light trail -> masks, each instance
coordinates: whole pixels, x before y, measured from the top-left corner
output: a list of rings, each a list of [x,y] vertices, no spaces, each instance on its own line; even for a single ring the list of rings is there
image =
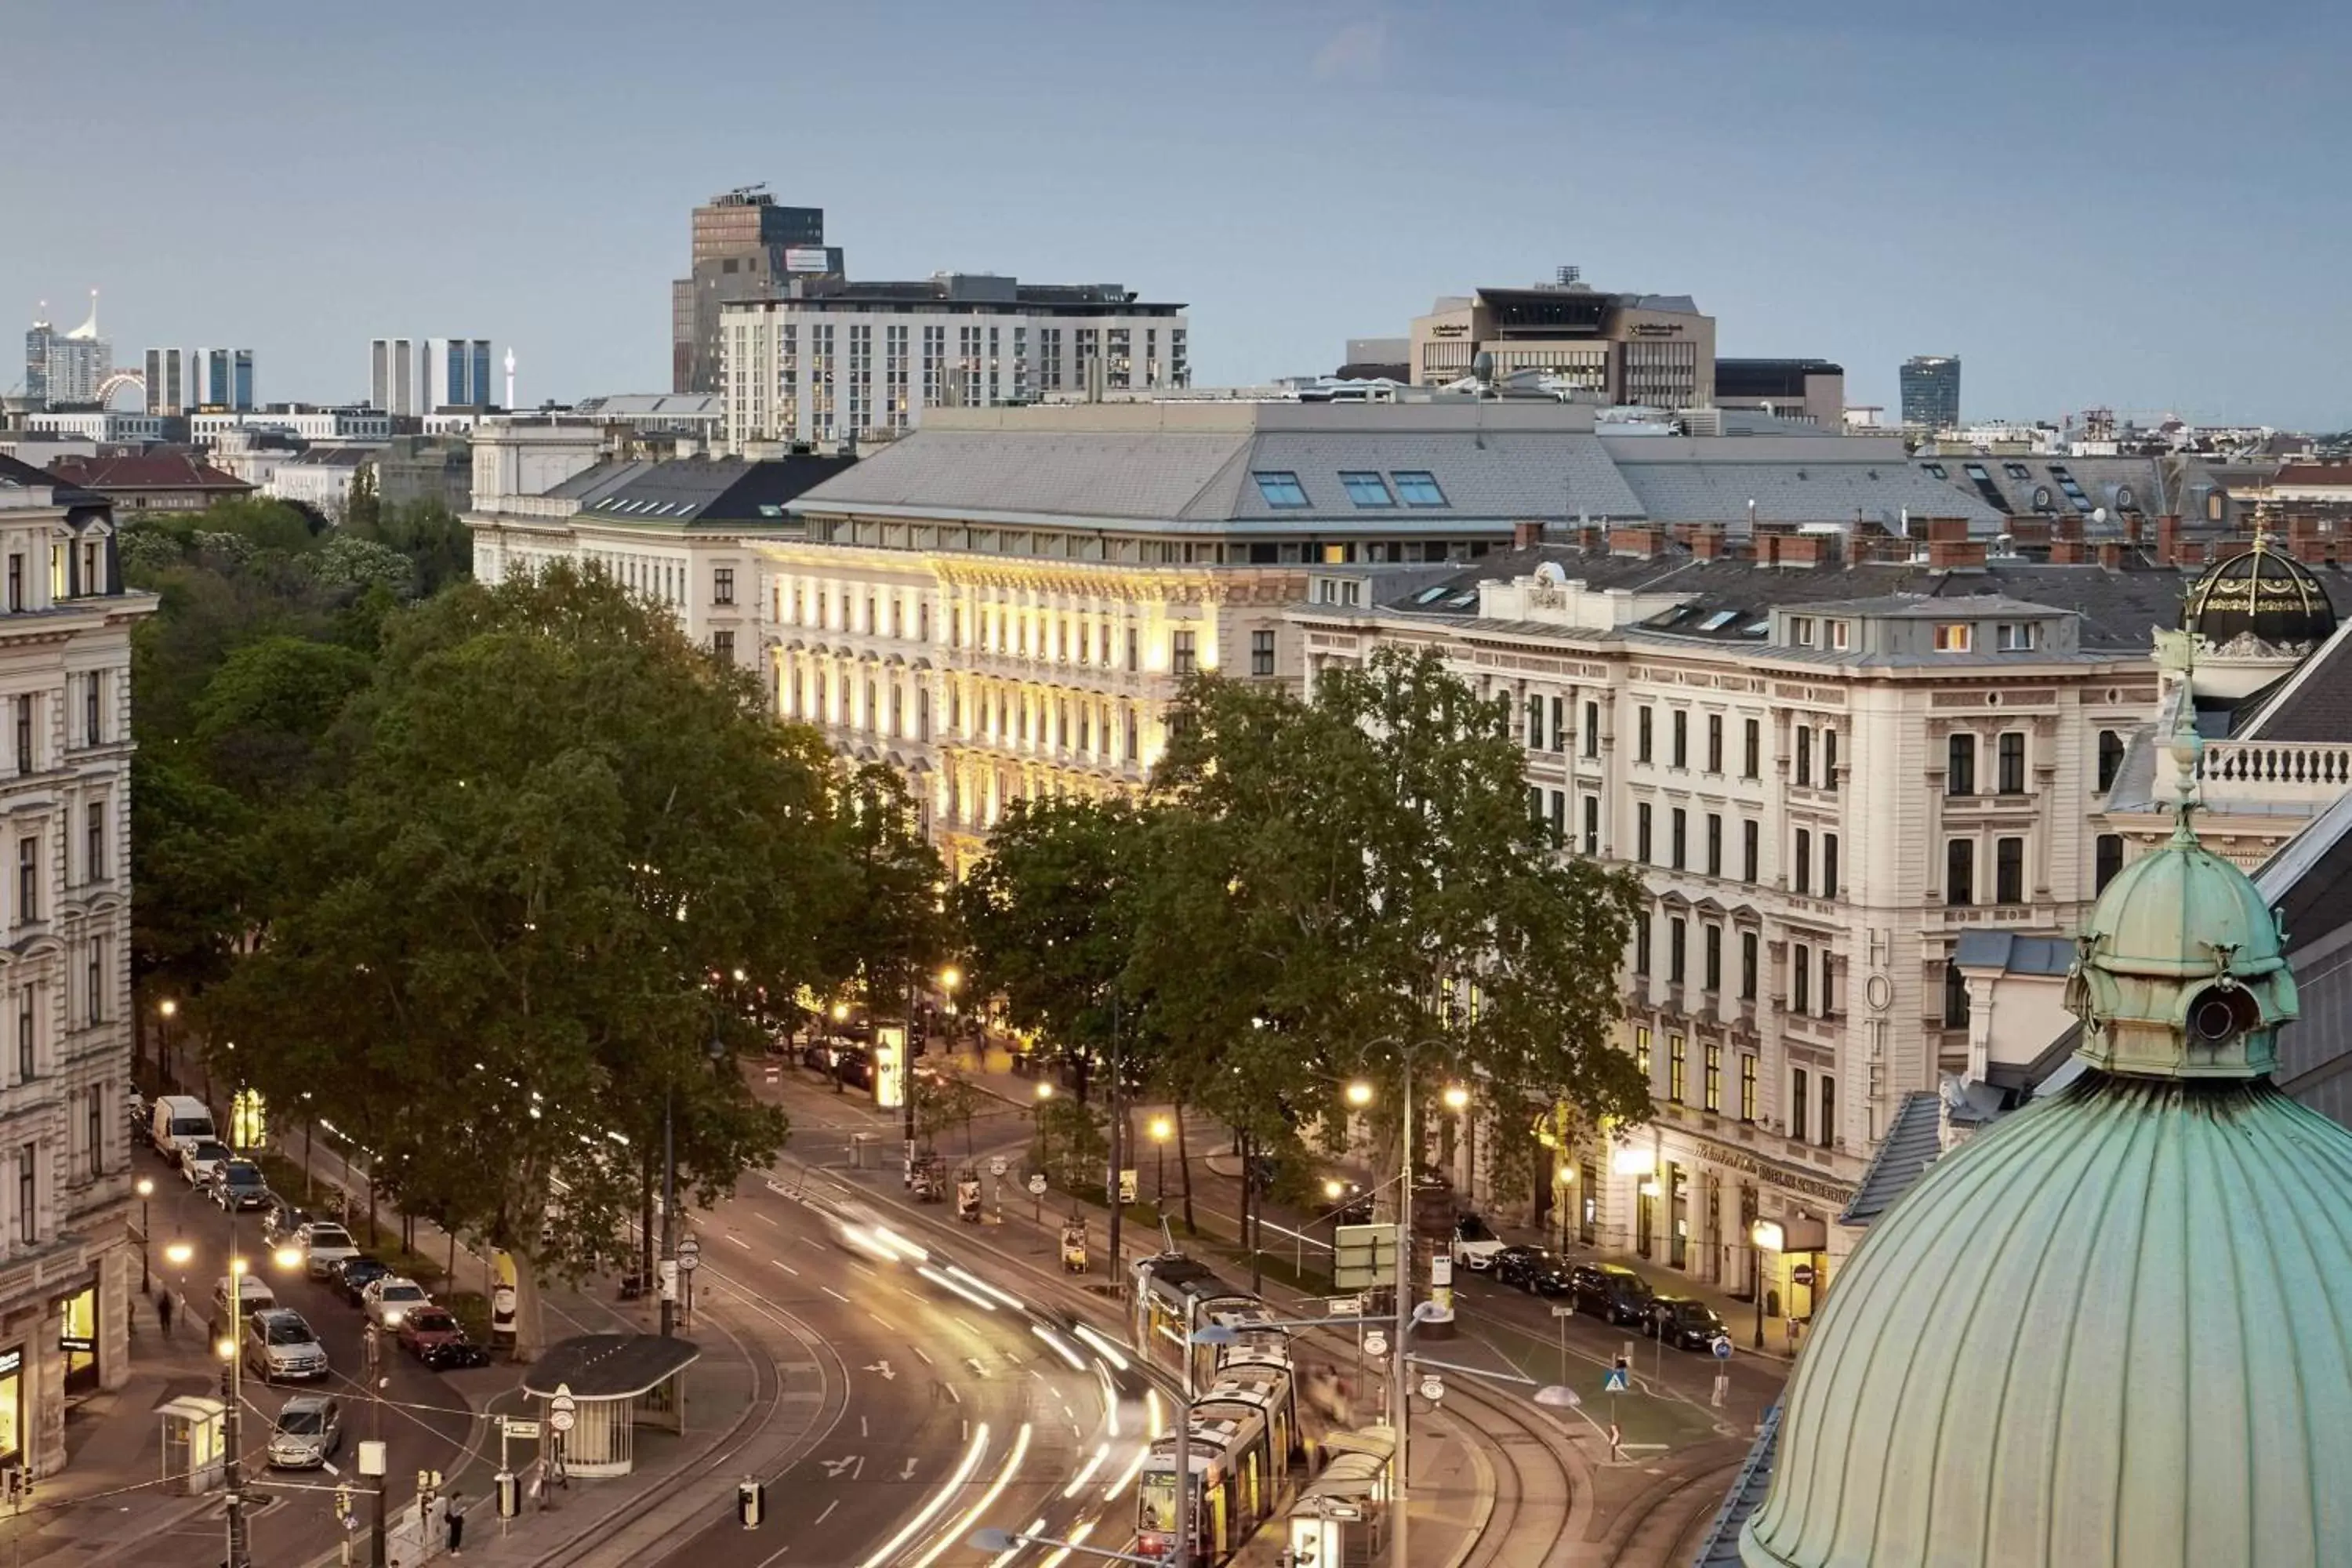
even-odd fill
[[[973,1427],[971,1444],[950,1479],[900,1531],[864,1562],[863,1568],[887,1568],[909,1542],[919,1537],[959,1489],[966,1485],[987,1452],[989,1428],[984,1422]]]
[[[972,1509],[926,1553],[914,1562],[912,1568],[930,1568],[945,1552],[961,1545],[996,1502],[1020,1468],[1033,1436],[1031,1425],[1024,1422],[1018,1430],[1003,1468]]]

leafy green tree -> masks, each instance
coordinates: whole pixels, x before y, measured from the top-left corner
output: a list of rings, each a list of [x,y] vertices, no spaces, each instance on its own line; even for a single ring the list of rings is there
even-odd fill
[[[523,1263],[526,1344],[536,1342],[537,1282],[626,1257],[669,1106],[686,1187],[711,1202],[781,1144],[782,1117],[751,1097],[733,1058],[758,1036],[722,981],[736,968],[772,995],[827,984],[825,932],[849,917],[853,876],[828,759],[809,732],[773,724],[761,712],[756,686],[689,646],[673,621],[603,578],[560,569],[522,584],[457,590],[392,622],[373,685],[350,706],[366,739],[320,832],[337,847],[278,902],[265,940],[209,999],[208,1016],[254,1076],[289,1085],[315,1072],[314,1101],[338,1123],[361,1128],[407,1196]]]

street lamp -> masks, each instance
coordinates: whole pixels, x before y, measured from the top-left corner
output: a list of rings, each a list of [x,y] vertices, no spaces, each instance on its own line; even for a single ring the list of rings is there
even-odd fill
[[[247,1259],[233,1252],[227,1260],[230,1308],[228,1336],[215,1344],[222,1362],[222,1394],[226,1409],[225,1470],[225,1508],[228,1539],[227,1568],[251,1568],[241,1473],[241,1363],[243,1278],[252,1270]],[[290,1267],[288,1258],[299,1262],[299,1253],[282,1247],[274,1257],[281,1267]],[[193,1253],[184,1244],[175,1244],[174,1250]]]
[[[165,998],[157,1005],[160,1021],[158,1048],[158,1076],[163,1083],[175,1089],[179,1086],[171,1060],[170,1026],[178,1010],[176,1000]]]
[[[1444,1102],[1448,1109],[1458,1112],[1467,1107],[1470,1097],[1468,1089],[1460,1084],[1452,1084],[1444,1089],[1442,1097]]]
[[[142,1296],[147,1295],[152,1289],[150,1274],[149,1247],[149,1203],[155,1188],[152,1178],[142,1176],[135,1182],[135,1191],[141,1202],[142,1282]]]
[[[1166,1116],[1156,1116],[1150,1121],[1148,1131],[1156,1147],[1155,1205],[1165,1208],[1165,1184],[1164,1181],[1166,1145],[1173,1131],[1172,1121]]]
[[[1750,1239],[1756,1254],[1754,1292],[1756,1310],[1753,1347],[1760,1350],[1765,1342],[1765,1292],[1763,1254],[1767,1251],[1780,1252],[1785,1245],[1785,1231],[1781,1226],[1774,1222],[1759,1219],[1751,1228]]]
[[[1037,1145],[1039,1164],[1042,1169],[1049,1164],[1049,1149],[1045,1140],[1042,1117],[1045,1104],[1055,1097],[1055,1086],[1048,1081],[1039,1081],[1034,1087],[1033,1131]]]
[[[664,1339],[673,1337],[676,1330],[677,1270],[677,1163],[674,1142],[675,1079],[666,1075],[663,1132],[664,1179],[662,1278],[659,1282],[659,1333]],[[713,1064],[724,1061],[725,1044],[714,1024],[711,1037],[703,1052]]]

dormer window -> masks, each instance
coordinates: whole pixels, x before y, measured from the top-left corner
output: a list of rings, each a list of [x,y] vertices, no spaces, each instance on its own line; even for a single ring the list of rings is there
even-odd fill
[[[2038,646],[2038,626],[2033,623],[1999,623],[1996,627],[1997,647],[2000,651],[2031,651]]]
[[[1828,623],[1828,646],[1834,650],[1846,650],[1850,647],[1851,623],[1844,620],[1832,620]]]
[[[1972,649],[1972,623],[1938,623],[1934,626],[1933,646],[1937,652],[1967,653]]]
[[[1793,646],[1801,647],[1813,647],[1816,643],[1816,623],[1812,616],[1794,616],[1789,622],[1790,641]]]

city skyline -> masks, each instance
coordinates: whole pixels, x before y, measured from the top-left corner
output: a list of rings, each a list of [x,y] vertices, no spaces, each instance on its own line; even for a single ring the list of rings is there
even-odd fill
[[[1487,5],[1478,26],[1432,5],[1201,6],[1179,36],[1145,11],[1094,12],[1042,0],[985,16],[923,4],[900,9],[887,33],[844,16],[711,6],[621,53],[595,26],[550,35],[525,19],[436,7],[394,37],[328,15],[289,33],[247,19],[125,5],[94,24],[57,4],[26,6],[13,35],[26,72],[27,124],[61,128],[84,111],[68,86],[95,68],[115,85],[114,113],[0,174],[0,198],[41,242],[0,255],[0,296],[24,321],[100,288],[117,342],[249,342],[270,364],[272,398],[363,399],[365,346],[385,321],[462,321],[516,348],[525,404],[668,384],[668,297],[693,205],[727,185],[764,180],[782,202],[822,206],[856,278],[911,278],[948,269],[1122,282],[1191,308],[1196,383],[1244,383],[1333,369],[1349,336],[1397,335],[1439,295],[1534,280],[1572,262],[1599,288],[1691,293],[1719,322],[1723,354],[1819,354],[1846,365],[1850,401],[1894,406],[1903,359],[1952,353],[1969,364],[1965,418],[2050,418],[2089,405],[2333,430],[2352,422],[2333,362],[2352,317],[2325,270],[2351,222],[2325,167],[2348,114],[2312,90],[2352,53],[2341,18],[2144,6],[2120,19],[1994,6],[1958,21],[1851,17],[1818,5],[1761,19],[1714,4],[1588,12],[1564,26],[1536,5]],[[207,109],[212,135],[272,155],[210,160],[202,182],[155,182],[152,149],[175,144],[161,83],[194,68],[229,87]],[[789,78],[789,113],[764,75],[730,94],[707,49],[723,35],[731,57],[837,62]],[[1005,96],[1051,37],[1058,90]],[[2199,100],[2182,83],[2262,79],[2265,91]],[[875,117],[867,95],[877,78],[904,87],[898,108]],[[656,83],[715,82],[689,113]],[[427,71],[457,38],[481,69]],[[1052,179],[1022,172],[1025,150],[1052,150]]]

